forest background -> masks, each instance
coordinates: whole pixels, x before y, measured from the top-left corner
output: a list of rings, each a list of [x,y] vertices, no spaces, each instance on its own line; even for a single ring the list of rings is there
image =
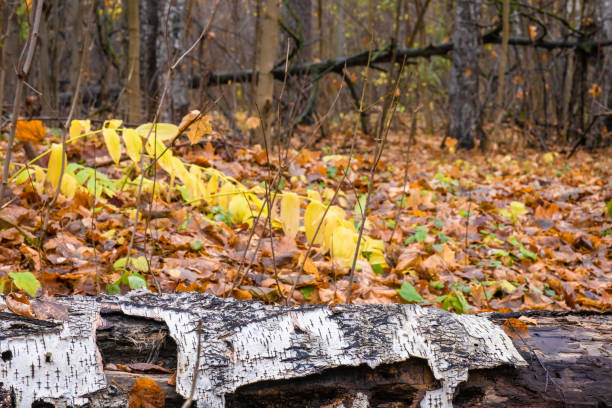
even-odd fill
[[[378,303],[407,301],[435,305],[455,311],[582,308],[604,310],[611,308],[612,186],[609,148],[612,131],[612,1],[349,0],[115,1],[0,1],[1,66],[0,79],[3,178],[0,196],[0,291],[41,295],[117,293],[146,286],[155,291],[190,290],[283,303]]]

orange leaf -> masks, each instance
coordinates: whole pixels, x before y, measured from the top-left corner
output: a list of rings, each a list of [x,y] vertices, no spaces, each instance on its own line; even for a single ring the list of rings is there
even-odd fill
[[[17,122],[15,135],[18,140],[22,142],[40,142],[44,139],[46,130],[42,124],[42,121],[38,120],[31,120],[27,121],[23,120],[20,120]]]
[[[130,397],[128,408],[165,408],[165,395],[157,383],[153,380],[147,377],[137,379],[129,393]]]

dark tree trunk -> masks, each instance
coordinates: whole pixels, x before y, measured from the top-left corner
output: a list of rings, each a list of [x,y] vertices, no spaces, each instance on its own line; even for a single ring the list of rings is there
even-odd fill
[[[468,149],[473,148],[479,127],[479,112],[478,85],[479,69],[478,65],[479,53],[479,21],[481,4],[481,0],[458,0],[456,6],[456,13],[455,30],[453,34],[454,49],[452,55],[452,66],[450,74],[449,95],[449,116],[448,135],[458,141],[458,147]]]
[[[143,23],[141,39],[142,43],[141,50],[141,54],[143,61],[141,71],[141,86],[143,89],[143,95],[145,99],[145,107],[148,120],[152,120],[157,106],[157,101],[159,89],[159,79],[160,75],[157,64],[157,41],[160,33],[159,14],[159,0],[145,0],[141,9]]]

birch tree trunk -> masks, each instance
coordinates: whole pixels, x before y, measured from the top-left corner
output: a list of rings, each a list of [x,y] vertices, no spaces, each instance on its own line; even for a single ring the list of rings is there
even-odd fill
[[[454,45],[452,56],[452,65],[450,74],[449,95],[449,118],[448,135],[457,140],[459,148],[470,149],[474,147],[480,120],[478,112],[479,98],[478,76],[479,42],[479,29],[478,25],[480,16],[481,0],[458,0],[456,5],[455,22],[455,30],[452,37]]]
[[[555,312],[526,312],[506,314],[460,315],[414,305],[392,305],[275,307],[194,293],[154,294],[141,291],[118,297],[85,298],[80,296],[32,301],[36,311],[53,311],[55,322],[22,317],[6,310],[5,298],[0,295],[0,406],[6,408],[39,406],[79,406],[116,408],[128,406],[128,392],[136,379],[146,376],[156,380],[166,395],[166,408],[181,406],[184,399],[191,396],[201,407],[280,407],[297,406],[322,407],[516,407],[609,406],[612,402],[612,318],[610,314]],[[174,370],[176,387],[167,385],[170,374],[137,373],[148,370],[146,361]],[[133,372],[119,371],[120,364]]]
[[[164,6],[159,8],[160,16],[161,34],[158,38],[158,53],[159,59],[157,65],[162,78],[165,78],[165,74],[169,68],[174,62],[186,49],[183,44],[185,29],[185,12],[186,0],[176,0],[172,2],[163,2]],[[185,65],[189,59],[184,59],[183,63],[176,67],[172,74],[168,91],[166,95],[166,105],[168,109],[163,109],[160,121],[170,121],[177,124],[185,114],[188,113],[189,107],[187,70]]]
[[[273,71],[276,59],[276,52],[278,44],[278,32],[279,0],[264,0],[262,14],[259,18],[262,18],[259,52],[257,56],[257,64],[259,73],[257,81],[256,92],[256,101],[258,113],[261,117],[262,124],[261,128],[257,130],[257,138],[256,142],[271,148],[271,141],[269,129],[273,118],[274,94],[274,78]]]

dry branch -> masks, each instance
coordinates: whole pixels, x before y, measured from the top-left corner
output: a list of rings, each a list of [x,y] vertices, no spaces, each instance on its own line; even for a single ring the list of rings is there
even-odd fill
[[[369,51],[364,51],[352,56],[321,61],[296,64],[289,68],[288,74],[293,76],[298,75],[311,75],[319,77],[327,73],[341,73],[344,68],[367,65]],[[426,58],[445,55],[453,50],[453,42],[448,42],[440,44],[411,48],[397,48],[395,55],[391,47],[375,50],[372,55],[372,64],[390,62],[392,57],[395,56],[395,62],[400,63],[405,59]],[[588,53],[593,52],[598,48],[612,46],[612,40],[600,41],[581,41],[532,39],[524,37],[510,37],[508,45],[525,46],[530,46],[549,50],[579,48],[584,50]],[[210,74],[207,79],[208,86],[239,82],[251,82],[253,70],[244,70],[232,72],[215,72]],[[482,43],[501,43],[501,38],[495,30],[482,37]],[[285,67],[277,67],[272,72],[275,80],[283,80],[285,73]]]

